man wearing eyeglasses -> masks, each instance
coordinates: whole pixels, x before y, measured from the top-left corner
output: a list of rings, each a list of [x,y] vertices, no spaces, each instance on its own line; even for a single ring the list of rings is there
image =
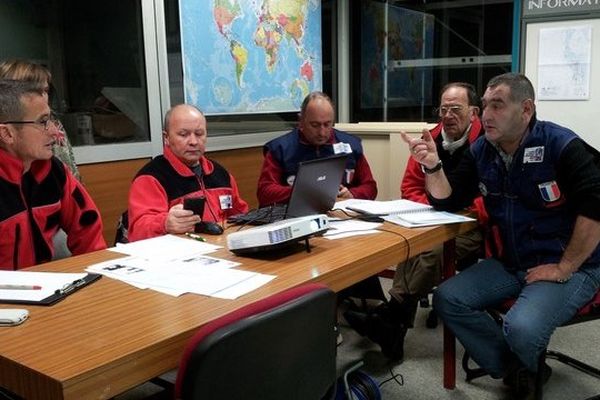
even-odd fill
[[[442,256],[443,250],[441,245],[431,251],[423,253],[397,266],[392,287],[389,292],[391,296],[390,301],[381,305],[369,314],[349,310],[344,315],[352,327],[381,346],[383,354],[393,360],[403,359],[404,338],[408,328],[413,326],[418,300],[425,297],[441,279]],[[483,132],[479,116],[479,101],[475,88],[470,84],[462,82],[453,82],[444,86],[441,91],[440,106],[438,110],[440,121],[430,132],[438,151],[440,162],[430,169],[423,168],[411,157],[408,162],[401,186],[402,198],[428,204],[427,194],[425,188],[425,175],[430,174],[442,168],[448,172],[455,168],[463,153]],[[482,235],[479,229],[456,237],[456,256],[459,265],[478,258],[481,252]],[[474,203],[472,208],[478,215],[481,224],[485,221],[485,211],[479,198]]]
[[[555,329],[570,320],[598,292],[600,277],[600,153],[571,130],[551,122],[536,119],[535,88],[526,76],[518,73],[505,73],[494,77],[488,82],[483,98],[482,120],[485,132],[463,155],[458,166],[449,174],[441,170],[426,176],[426,186],[430,202],[437,209],[455,211],[470,203],[475,196],[482,196],[489,216],[489,225],[496,243],[496,251],[487,258],[445,281],[434,291],[433,304],[438,314],[476,363],[493,378],[500,379],[511,388],[513,398],[533,398],[535,383],[546,382],[552,369],[540,363],[540,355],[544,352]],[[431,170],[438,162],[438,154],[428,134],[420,138],[402,136],[415,160]],[[502,324],[497,324],[485,310],[501,305],[509,298],[515,298],[516,302],[505,315]]]
[[[60,133],[56,121],[53,117],[46,98],[36,85],[28,82],[9,80],[0,80],[0,269],[14,270],[49,261],[54,253],[52,238],[60,227],[68,234],[67,245],[74,255],[105,248],[106,244],[102,236],[102,224],[99,212],[89,195],[64,164],[53,156],[52,147]]]

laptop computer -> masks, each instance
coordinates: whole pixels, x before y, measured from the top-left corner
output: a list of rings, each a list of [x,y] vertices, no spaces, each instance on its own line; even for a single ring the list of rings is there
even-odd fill
[[[252,210],[245,214],[238,214],[228,218],[228,223],[259,225],[275,222],[284,219],[304,216],[308,215],[325,213],[331,209],[335,203],[339,188],[344,174],[347,155],[343,154],[308,161],[300,162],[292,188],[290,199],[287,205],[280,204]]]

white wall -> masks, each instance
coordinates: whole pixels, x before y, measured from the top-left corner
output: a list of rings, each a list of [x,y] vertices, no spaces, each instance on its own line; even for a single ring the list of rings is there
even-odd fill
[[[422,122],[367,122],[365,123],[338,123],[335,127],[340,130],[353,134],[361,138],[366,157],[378,186],[378,200],[391,200],[400,198],[400,183],[403,177],[409,155],[408,147],[402,140],[400,133],[402,131],[415,136],[420,136],[423,129],[430,129],[436,124],[429,124]]]
[[[532,82],[537,91],[538,87],[538,61],[539,35],[540,29],[586,25],[592,25],[592,56],[591,65],[590,96],[589,100],[566,100],[556,101],[536,100],[538,116],[539,120],[548,120],[564,126],[572,130],[597,149],[600,149],[600,134],[597,127],[598,113],[600,109],[600,19],[582,19],[578,20],[532,23],[526,24],[525,41],[525,66],[524,73]]]

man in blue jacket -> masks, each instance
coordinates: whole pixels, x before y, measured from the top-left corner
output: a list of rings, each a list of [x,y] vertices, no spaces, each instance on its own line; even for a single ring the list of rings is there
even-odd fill
[[[331,156],[335,154],[347,154],[346,166],[344,179],[341,183],[338,197],[342,199],[356,198],[374,200],[377,194],[377,187],[368,163],[364,155],[360,139],[347,133],[334,129],[334,109],[331,101],[327,95],[321,92],[312,92],[304,100],[301,106],[298,127],[290,132],[267,143],[264,147],[264,160],[258,183],[257,194],[260,206],[267,206],[275,204],[287,204],[291,195],[292,185],[300,162]]]
[[[513,390],[513,397],[523,398],[531,393],[535,375],[542,372],[544,380],[550,376],[549,366],[538,372],[538,359],[556,328],[571,319],[596,293],[600,284],[600,209],[596,206],[600,200],[600,183],[599,154],[570,130],[552,123],[536,120],[533,85],[523,74],[507,73],[491,79],[484,94],[482,121],[486,135],[478,139],[464,155],[459,166],[446,177],[443,169],[427,175],[426,182],[430,202],[435,208],[453,211],[465,207],[481,192],[495,239],[496,254],[442,283],[434,293],[434,307],[446,325],[451,329],[473,359],[494,378],[502,378]],[[422,139],[414,139],[404,136],[414,159],[430,170],[440,163],[435,144],[426,131]],[[485,309],[499,305],[508,298],[518,298],[500,326],[487,315]]]

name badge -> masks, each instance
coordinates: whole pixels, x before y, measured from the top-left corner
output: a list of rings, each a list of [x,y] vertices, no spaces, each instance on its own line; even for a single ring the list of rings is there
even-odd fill
[[[339,143],[334,143],[333,146],[334,154],[351,154],[352,150],[351,146],[347,143],[341,142],[337,142]]]
[[[542,146],[536,146],[538,147],[525,148],[524,150],[524,154],[523,163],[539,163],[543,162],[544,156],[544,147]]]
[[[232,200],[232,196],[230,195],[220,195],[219,198],[220,206],[222,210],[225,210],[230,209],[233,207]]]

